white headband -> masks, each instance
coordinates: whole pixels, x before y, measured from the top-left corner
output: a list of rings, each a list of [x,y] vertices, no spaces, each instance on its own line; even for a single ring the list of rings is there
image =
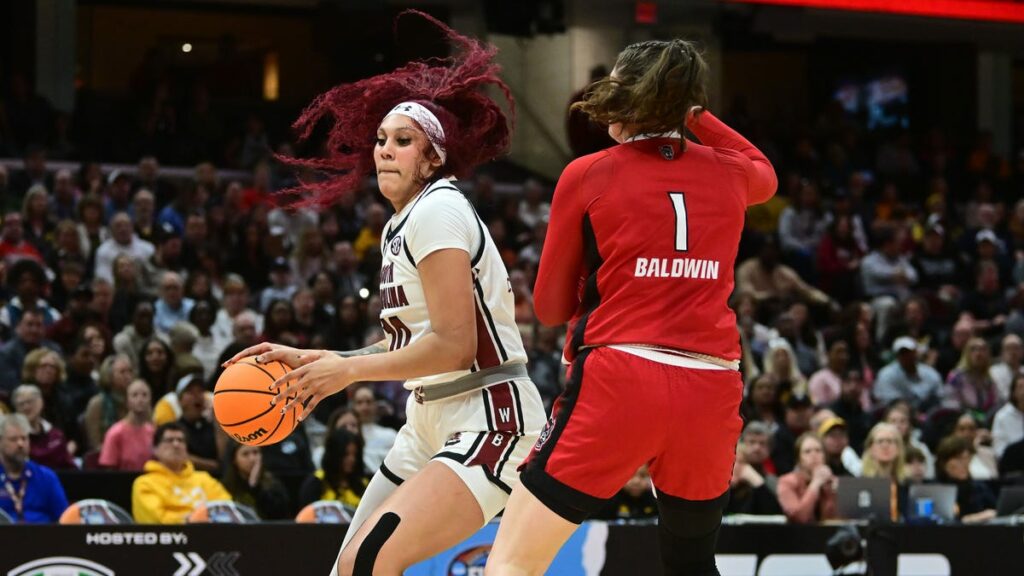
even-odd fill
[[[409,117],[419,123],[438,156],[443,164],[446,162],[445,135],[439,119],[429,109],[418,103],[407,101],[396,105],[385,117],[394,114],[401,114]]]

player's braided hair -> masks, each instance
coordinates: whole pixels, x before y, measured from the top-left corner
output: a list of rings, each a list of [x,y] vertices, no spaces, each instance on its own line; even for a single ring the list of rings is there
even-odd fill
[[[687,111],[693,106],[707,106],[706,86],[708,73],[708,66],[694,43],[678,39],[668,41],[653,40],[631,44],[618,55],[614,70],[614,76],[599,80],[590,86],[583,101],[575,103],[572,107],[589,115],[593,121],[605,124],[621,123],[631,126],[635,134],[650,134],[679,131],[684,127]]]
[[[430,109],[439,119],[445,135],[446,163],[435,173],[436,177],[451,175],[465,178],[477,166],[506,152],[510,142],[511,126],[500,106],[483,92],[483,87],[492,86],[503,94],[510,114],[514,117],[514,103],[509,87],[498,77],[499,67],[494,61],[495,47],[459,34],[435,18],[416,10],[406,10],[399,15],[413,14],[425,19],[441,31],[452,48],[453,56],[411,62],[393,72],[338,86],[319,96],[307,107],[293,126],[300,140],[308,139],[320,121],[326,118],[332,121],[327,137],[324,156],[317,158],[276,157],[292,167],[314,171],[316,177],[303,179],[299,186],[278,192],[289,196],[288,203],[293,207],[326,207],[340,196],[358,188],[365,176],[373,172],[374,164],[372,156],[377,128],[387,113],[396,105],[405,101],[415,101]]]

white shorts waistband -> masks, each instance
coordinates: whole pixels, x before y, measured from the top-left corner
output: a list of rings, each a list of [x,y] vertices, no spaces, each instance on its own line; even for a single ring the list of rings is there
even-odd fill
[[[609,348],[644,358],[658,363],[680,367],[705,370],[729,370],[729,368],[692,357],[658,351],[654,349],[636,346],[615,344],[606,346]]]

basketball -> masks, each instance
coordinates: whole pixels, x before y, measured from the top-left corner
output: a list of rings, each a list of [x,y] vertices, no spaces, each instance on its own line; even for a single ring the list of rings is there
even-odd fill
[[[226,433],[239,443],[255,446],[271,445],[285,439],[298,423],[296,407],[283,414],[281,410],[288,401],[295,398],[294,394],[272,406],[271,401],[276,393],[269,390],[270,385],[280,377],[291,370],[287,365],[277,361],[263,364],[257,363],[254,357],[246,357],[227,367],[216,382],[213,406],[216,419]]]

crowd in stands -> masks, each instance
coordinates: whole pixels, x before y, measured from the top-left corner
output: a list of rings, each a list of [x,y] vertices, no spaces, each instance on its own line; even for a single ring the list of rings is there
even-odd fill
[[[248,505],[264,519],[292,518],[302,506],[326,498],[353,507],[403,424],[407,393],[399,381],[361,385],[328,399],[285,441],[265,448],[240,447],[213,423],[211,391],[225,359],[259,341],[348,351],[380,340],[379,239],[391,211],[371,182],[326,211],[285,210],[273,192],[295,184],[295,177],[272,161],[266,136],[245,140],[250,178],[223,181],[214,163],[200,162],[188,180],[163,176],[159,156],[145,154],[134,169],[103,172],[99,164],[83,160],[78,171],[50,170],[46,147],[22,145],[22,166],[0,170],[0,411],[13,413],[0,421],[0,507],[17,520],[54,522],[66,500],[51,469],[140,471],[131,498],[139,522],[181,522],[200,501],[230,498]],[[995,495],[1003,485],[1024,480],[1024,159],[1000,158],[985,134],[964,150],[942,131],[867,132],[832,108],[803,132],[761,124],[736,105],[724,117],[770,155],[780,177],[777,197],[749,210],[732,302],[743,347],[745,429],[737,450],[729,513],[783,514],[793,523],[834,519],[836,477],[888,477],[902,492],[911,483],[938,481],[957,485],[960,516],[966,522],[992,518]],[[498,194],[493,177],[482,171],[464,186],[509,268],[518,322],[530,356],[529,370],[549,408],[563,385],[562,330],[538,325],[532,310],[532,286],[544,239],[552,189],[538,180],[526,180],[517,194]],[[600,516],[625,519],[655,515],[647,471],[642,468]]]

